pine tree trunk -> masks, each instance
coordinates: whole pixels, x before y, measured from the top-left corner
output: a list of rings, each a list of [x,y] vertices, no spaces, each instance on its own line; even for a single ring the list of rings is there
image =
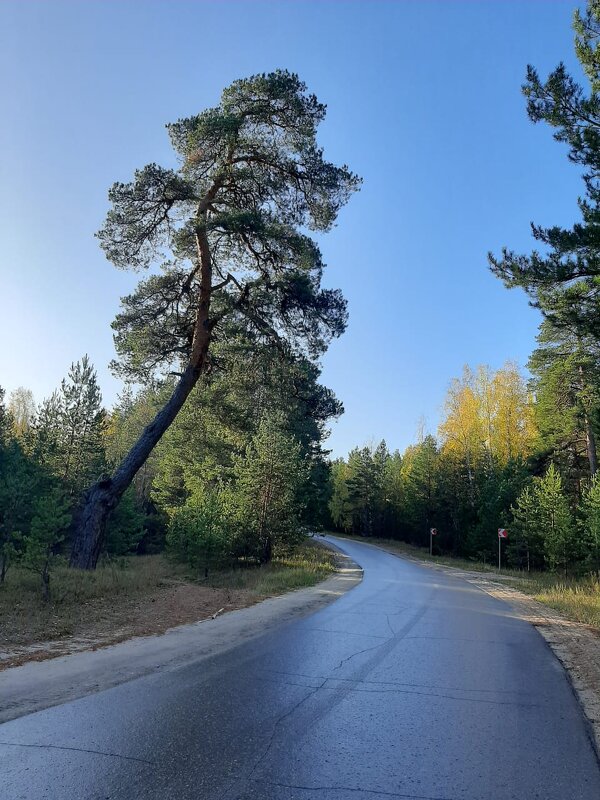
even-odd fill
[[[143,432],[124,459],[112,477],[103,476],[87,491],[82,505],[76,517],[70,561],[70,566],[82,569],[95,569],[102,548],[108,517],[135,476],[165,432],[169,427],[197,382],[202,371],[203,359],[202,364],[197,367],[191,365],[185,370],[169,400]]]
[[[177,384],[169,400],[147,427],[111,477],[104,476],[88,490],[75,522],[70,566],[82,569],[95,569],[104,540],[107,522],[110,514],[182,407],[201,375],[206,364],[214,322],[209,319],[212,290],[212,258],[205,227],[199,226],[196,232],[198,261],[201,271],[201,281],[190,361]],[[206,223],[206,205],[202,210],[202,218]]]
[[[586,413],[584,420],[585,422],[586,446],[590,470],[592,477],[596,474],[598,468],[597,461],[597,455],[595,435],[590,421]]]
[[[592,478],[596,473],[598,468],[597,463],[597,454],[595,436],[588,412],[587,404],[585,401],[585,396],[586,384],[582,365],[580,364],[578,369],[580,378],[580,388],[581,394],[580,401],[583,412],[587,455],[589,463]]]

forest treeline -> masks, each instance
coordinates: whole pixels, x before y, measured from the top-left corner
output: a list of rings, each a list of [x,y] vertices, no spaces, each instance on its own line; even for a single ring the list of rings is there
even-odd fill
[[[429,546],[430,528],[436,528],[435,550],[494,563],[498,553],[498,528],[508,528],[509,537],[504,549],[505,564],[522,569],[550,569],[573,573],[592,572],[600,569],[600,483],[596,469],[595,442],[600,410],[599,382],[592,368],[594,359],[582,349],[567,348],[563,337],[544,323],[537,348],[529,362],[532,378],[527,382],[513,363],[495,371],[483,366],[474,371],[467,367],[449,388],[437,436],[422,434],[404,453],[390,452],[385,444],[353,449],[347,458],[332,462],[330,513],[337,530],[360,535],[394,538],[422,547]]]
[[[319,369],[308,360],[287,360],[268,347],[257,347],[252,351],[221,348],[220,356],[228,361],[228,369],[214,373],[197,386],[180,415],[143,467],[111,516],[102,550],[106,556],[153,553],[165,550],[200,572],[237,561],[265,564],[277,552],[292,548],[310,529],[325,524],[327,511],[328,465],[322,446],[325,424],[341,412],[341,406],[332,393],[318,382]],[[59,388],[37,407],[30,391],[21,387],[0,404],[0,582],[16,562],[37,572],[47,593],[53,563],[69,553],[72,522],[83,489],[115,464],[155,414],[172,388],[169,382],[124,392],[113,409],[104,410],[95,370],[86,356],[72,366]]]
[[[333,464],[332,515],[338,528],[363,534],[394,536],[423,546],[428,540],[430,526],[438,528],[436,547],[458,554],[491,559],[498,550],[497,528],[509,528],[508,560],[511,565],[567,571],[598,571],[600,538],[600,484],[597,474],[597,443],[600,403],[600,0],[589,0],[585,9],[574,11],[575,51],[588,85],[582,87],[561,63],[544,81],[533,66],[528,66],[523,91],[530,121],[549,125],[556,140],[567,148],[569,161],[580,169],[583,184],[575,222],[571,227],[530,225],[537,248],[527,255],[504,248],[500,256],[489,253],[489,266],[508,288],[521,287],[544,318],[528,365],[532,380],[526,383],[513,365],[493,373],[487,369],[469,370],[450,387],[437,437],[425,436],[403,454],[387,452],[384,442],[377,449],[355,449],[347,459]]]

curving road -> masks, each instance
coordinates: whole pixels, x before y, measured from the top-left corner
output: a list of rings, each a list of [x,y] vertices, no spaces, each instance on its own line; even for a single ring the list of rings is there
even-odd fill
[[[97,800],[141,798],[145,800],[383,800],[394,798],[455,800],[599,800],[600,771],[581,712],[561,667],[533,627],[511,616],[510,608],[466,583],[393,556],[365,544],[339,540],[339,546],[364,567],[364,582],[332,605],[213,658],[146,677],[0,725],[0,796],[9,800]]]

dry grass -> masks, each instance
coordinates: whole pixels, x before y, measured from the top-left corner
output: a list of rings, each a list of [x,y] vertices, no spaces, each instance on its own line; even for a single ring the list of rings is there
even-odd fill
[[[16,567],[9,571],[5,584],[0,587],[0,660],[8,662],[11,651],[36,643],[74,639],[97,641],[117,641],[129,636],[159,633],[175,625],[203,619],[222,609],[231,610],[249,605],[267,596],[315,584],[334,570],[334,555],[312,540],[301,545],[293,555],[276,559],[269,565],[214,573],[207,579],[198,580],[185,566],[173,563],[162,555],[131,557],[103,563],[93,572],[74,571],[59,565],[51,575],[51,602],[43,601],[39,577],[32,573]]]
[[[39,576],[18,567],[11,568],[0,590],[0,647],[37,641],[58,639],[79,633],[83,622],[93,617],[96,621],[108,620],[116,606],[125,601],[134,601],[174,583],[184,582],[188,580],[185,570],[171,564],[163,556],[144,556],[103,563],[93,572],[74,571],[59,565],[51,575],[51,601],[46,603],[42,597]]]
[[[274,558],[270,564],[259,567],[232,570],[215,574],[209,578],[209,585],[217,587],[226,587],[248,590],[261,596],[277,595],[290,590],[312,586],[327,577],[335,568],[335,556],[333,552],[315,540],[307,540],[291,554]]]
[[[523,585],[519,585],[519,589],[532,596],[540,602],[553,608],[571,620],[588,625],[600,630],[600,583],[599,579],[590,578],[567,581],[548,575],[536,575],[531,579],[525,581]]]

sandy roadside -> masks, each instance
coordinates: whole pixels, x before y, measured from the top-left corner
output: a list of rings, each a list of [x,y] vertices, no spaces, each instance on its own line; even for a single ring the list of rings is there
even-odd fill
[[[21,666],[6,669],[0,673],[0,723],[93,693],[159,670],[170,670],[214,656],[328,604],[357,585],[362,579],[362,570],[347,556],[340,554],[338,570],[335,574],[313,587],[293,591],[214,618],[171,628],[162,634],[132,638],[117,644],[99,647],[89,643],[86,650],[41,661],[31,660]]]

